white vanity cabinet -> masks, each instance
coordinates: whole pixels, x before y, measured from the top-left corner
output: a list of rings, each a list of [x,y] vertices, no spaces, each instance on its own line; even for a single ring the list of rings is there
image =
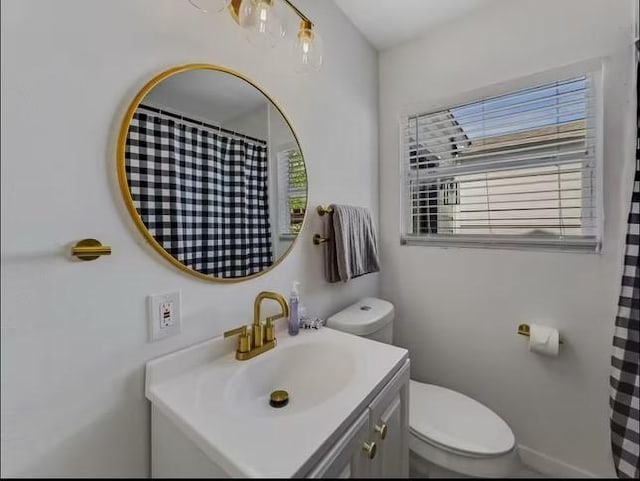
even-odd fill
[[[372,463],[367,454],[363,449],[366,443],[370,442],[369,415],[368,411],[361,415],[355,423],[354,422],[344,435],[333,447],[330,451],[307,476],[310,478],[366,478],[371,477],[372,469]]]
[[[397,478],[408,477],[409,465],[409,450],[408,446],[409,426],[409,360],[403,366],[386,385],[340,439],[307,476],[313,478],[349,478],[374,477]]]
[[[146,395],[151,403],[151,477],[306,477],[315,478],[408,477],[409,401],[409,353],[404,349],[327,328],[315,332],[300,332],[296,337],[280,333],[278,347],[248,361],[236,361],[233,345],[218,337],[147,362]],[[286,408],[276,410],[267,403],[268,393],[277,388],[287,390],[292,398]]]
[[[369,407],[369,414],[370,438],[378,444],[378,452],[373,461],[371,476],[395,478],[400,477],[409,477],[409,393],[409,360],[394,377],[374,400]]]

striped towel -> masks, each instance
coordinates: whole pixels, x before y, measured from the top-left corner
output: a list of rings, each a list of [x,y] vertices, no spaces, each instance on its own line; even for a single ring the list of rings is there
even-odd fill
[[[327,245],[325,260],[325,277],[328,282],[334,283],[340,281],[345,282],[353,278],[379,271],[379,264],[376,233],[370,211],[365,208],[342,205],[332,205],[333,213],[326,224],[326,237],[330,239]]]

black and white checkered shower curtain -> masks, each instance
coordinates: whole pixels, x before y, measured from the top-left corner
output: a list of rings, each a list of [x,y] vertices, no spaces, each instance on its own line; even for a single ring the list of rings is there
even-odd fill
[[[242,277],[257,273],[273,264],[273,256],[269,215],[267,151],[266,145],[252,141],[233,138],[155,115],[139,109],[132,119],[126,146],[126,172],[132,197],[143,222],[154,237],[174,258],[196,271],[220,278]]]
[[[611,442],[617,474],[621,478],[640,478],[640,361],[640,267],[638,267],[640,242],[640,108],[638,114],[638,138],[636,148],[636,165],[634,186],[628,222],[628,231],[626,242],[625,263],[613,342],[612,371],[610,382],[612,390],[610,399],[611,413]]]

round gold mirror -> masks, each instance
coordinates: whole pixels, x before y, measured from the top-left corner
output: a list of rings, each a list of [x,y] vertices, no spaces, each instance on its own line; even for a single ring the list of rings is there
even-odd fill
[[[193,64],[174,68],[161,73],[148,82],[133,100],[123,121],[118,142],[118,177],[125,203],[137,226],[156,251],[180,269],[206,280],[235,282],[255,277],[268,271],[278,264],[292,248],[304,222],[307,204],[307,177],[303,154],[291,125],[275,102],[261,89],[243,75],[225,68],[206,64]]]

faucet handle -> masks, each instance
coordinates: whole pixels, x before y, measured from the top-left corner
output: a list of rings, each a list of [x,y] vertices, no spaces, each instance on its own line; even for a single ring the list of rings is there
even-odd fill
[[[276,320],[287,317],[283,314],[279,314],[266,318],[265,333],[265,342],[269,342],[275,340],[275,328],[273,324]]]
[[[241,353],[245,353],[251,351],[251,335],[249,334],[247,326],[241,326],[241,327],[231,330],[224,332],[224,337],[227,338],[235,335],[239,335],[239,340],[238,345],[237,352]]]

